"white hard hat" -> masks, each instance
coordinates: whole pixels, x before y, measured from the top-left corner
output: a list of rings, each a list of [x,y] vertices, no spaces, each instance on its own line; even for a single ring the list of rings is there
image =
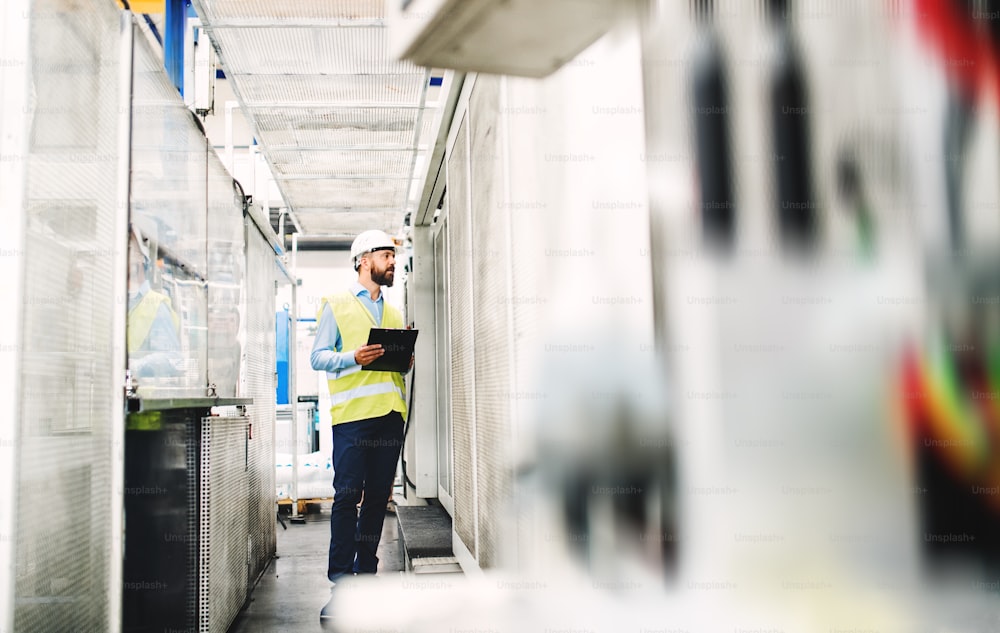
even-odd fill
[[[384,232],[380,230],[369,230],[358,235],[353,242],[351,248],[351,258],[354,268],[357,269],[360,256],[379,250],[391,250],[395,251],[396,246],[394,240]]]

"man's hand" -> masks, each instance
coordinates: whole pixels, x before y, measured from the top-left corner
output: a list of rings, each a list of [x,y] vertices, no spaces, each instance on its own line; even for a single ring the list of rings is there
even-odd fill
[[[357,363],[362,366],[366,366],[384,354],[384,350],[380,344],[374,344],[360,347],[354,351],[354,358]]]

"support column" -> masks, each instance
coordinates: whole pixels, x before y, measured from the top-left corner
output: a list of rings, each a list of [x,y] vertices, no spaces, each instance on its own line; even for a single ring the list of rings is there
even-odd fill
[[[187,0],[166,0],[165,9],[164,52],[164,66],[171,81],[183,97],[184,63],[184,54],[187,12]]]

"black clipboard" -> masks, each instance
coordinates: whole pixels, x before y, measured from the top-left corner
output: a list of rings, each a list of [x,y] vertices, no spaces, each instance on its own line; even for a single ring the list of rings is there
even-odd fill
[[[417,329],[401,329],[371,328],[367,345],[382,344],[385,353],[368,365],[362,366],[362,370],[377,371],[387,371],[404,372],[408,371],[411,357],[414,353],[415,343],[418,333]]]

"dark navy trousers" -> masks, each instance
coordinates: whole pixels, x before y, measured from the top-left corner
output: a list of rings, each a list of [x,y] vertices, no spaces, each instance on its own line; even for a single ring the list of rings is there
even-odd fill
[[[403,441],[403,420],[400,413],[393,411],[385,416],[333,425],[334,500],[332,509],[328,572],[328,578],[335,583],[343,575],[376,573],[378,561],[376,554],[380,540],[388,499],[390,494]],[[363,502],[359,513],[357,505],[363,498]]]

